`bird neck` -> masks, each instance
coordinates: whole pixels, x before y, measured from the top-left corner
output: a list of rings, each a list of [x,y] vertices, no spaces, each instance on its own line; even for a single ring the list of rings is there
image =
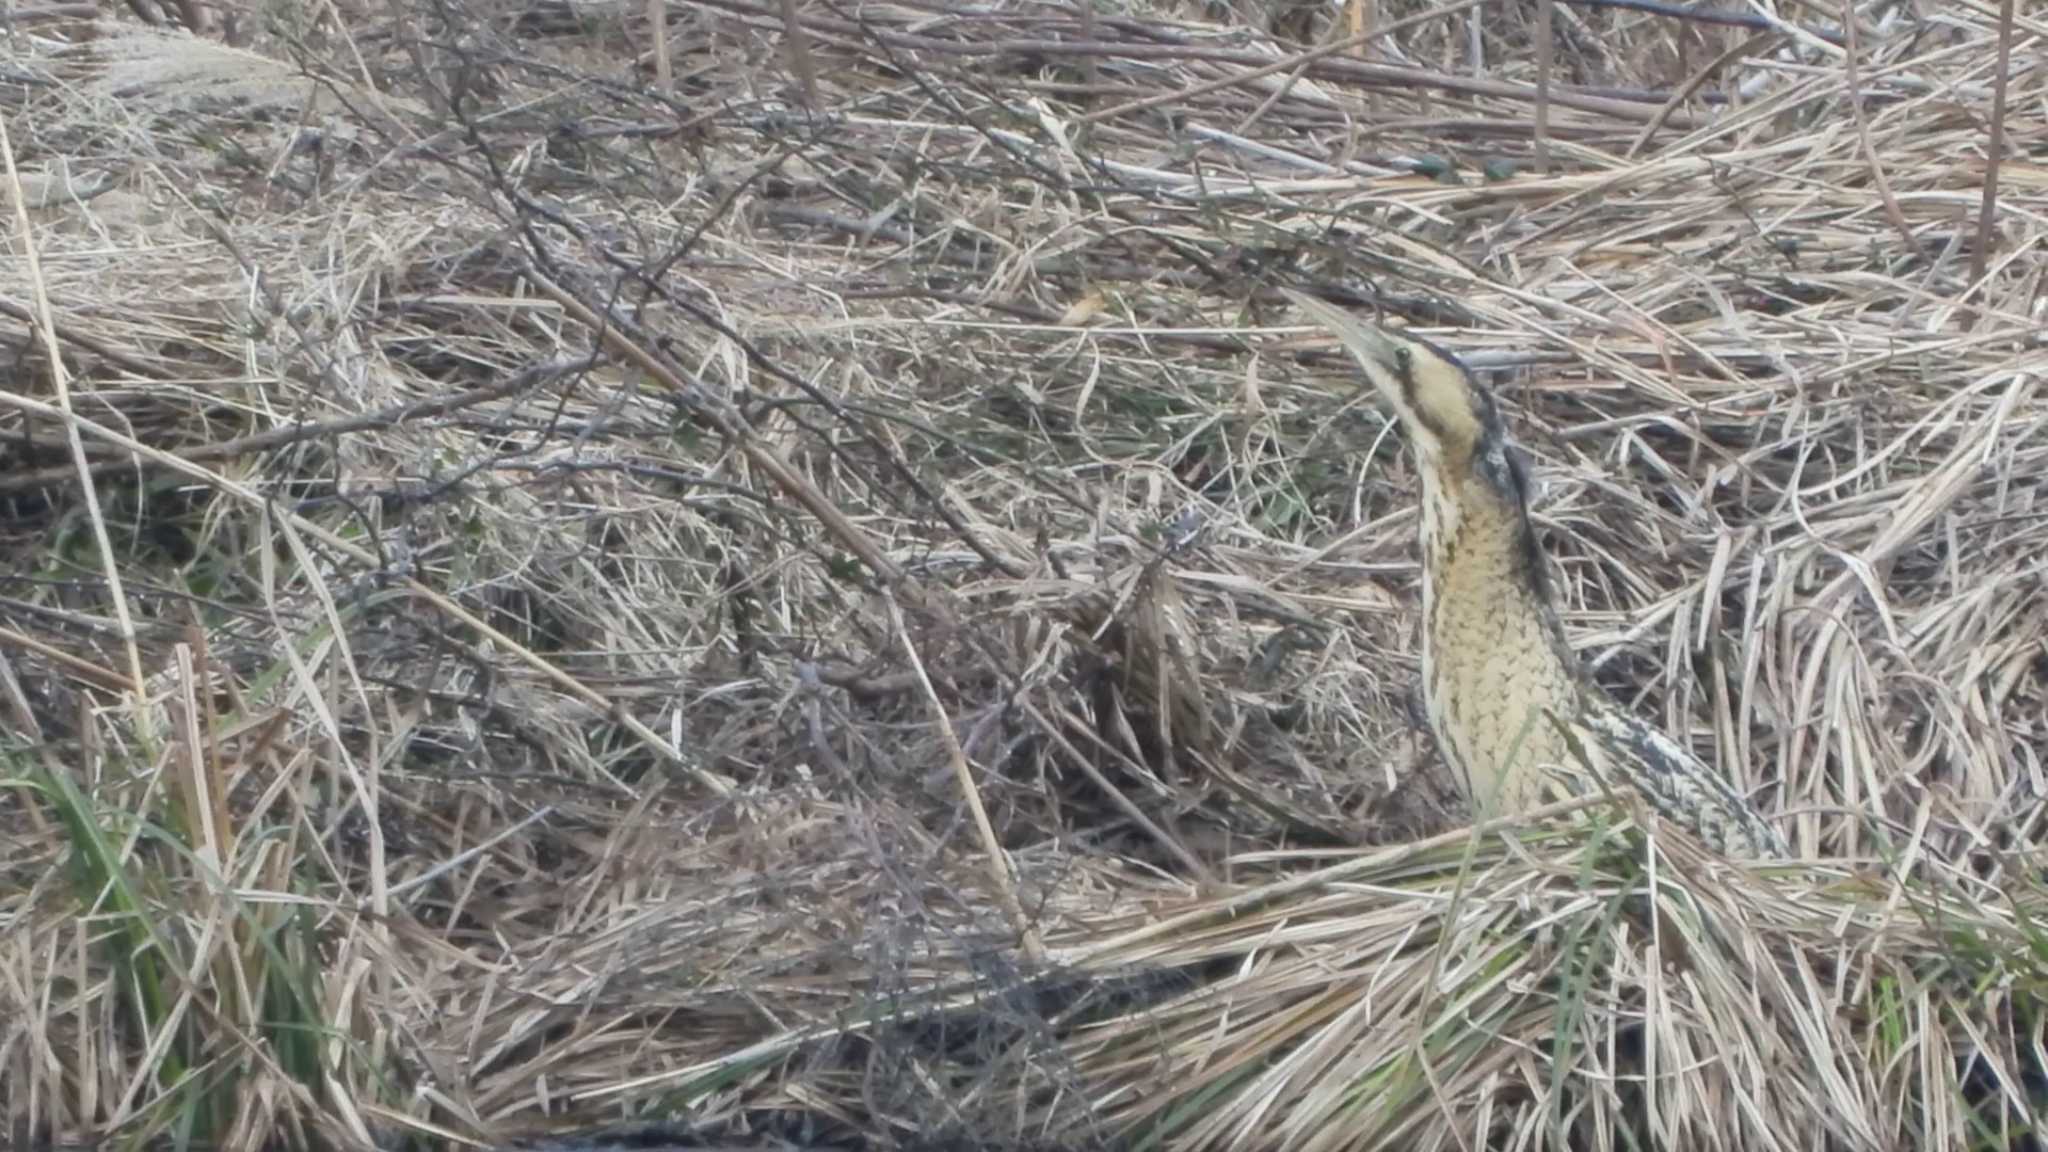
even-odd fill
[[[1520,490],[1504,489],[1462,469],[1446,470],[1453,479],[1441,478],[1434,469],[1423,470],[1420,542],[1423,568],[1424,654],[1427,663],[1448,608],[1467,620],[1475,610],[1492,619],[1504,636],[1540,636],[1539,650],[1527,655],[1544,665],[1546,674],[1576,680],[1579,668],[1555,609],[1554,589]]]

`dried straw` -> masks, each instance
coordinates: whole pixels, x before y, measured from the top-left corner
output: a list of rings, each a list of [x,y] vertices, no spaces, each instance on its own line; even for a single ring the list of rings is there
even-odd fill
[[[641,1117],[753,1138],[1192,1148],[1959,1146],[2041,1108],[2040,858],[2048,704],[2048,450],[2041,250],[2040,19],[1976,0],[1708,23],[1650,5],[1382,1],[1353,12],[1183,5],[675,2],[656,41],[643,3],[430,3],[270,14],[233,46],[108,16],[31,12],[1,45],[13,228],[0,255],[0,718],[0,1123],[21,1140],[184,1134],[234,1148],[491,1141]],[[1282,284],[1389,311],[1484,365],[1533,463],[1568,630],[1606,684],[1773,812],[1805,860],[1756,874],[1703,859],[1674,832],[1601,807],[1473,836],[1406,716],[1415,648],[1412,462],[1322,334],[1281,302]]]

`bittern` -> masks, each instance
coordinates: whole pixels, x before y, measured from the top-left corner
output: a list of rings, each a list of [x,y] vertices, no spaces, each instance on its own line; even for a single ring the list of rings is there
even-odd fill
[[[1417,335],[1367,324],[1324,302],[1289,290],[1285,295],[1337,337],[1396,415],[1414,451],[1421,481],[1422,637],[1422,701],[1436,744],[1479,819],[1523,812],[1558,796],[1596,789],[1640,795],[1653,809],[1724,854],[1751,858],[1788,855],[1784,842],[1739,793],[1676,742],[1618,707],[1583,668],[1567,640],[1556,606],[1556,592],[1527,509],[1528,473],[1491,396],[1456,355]]]

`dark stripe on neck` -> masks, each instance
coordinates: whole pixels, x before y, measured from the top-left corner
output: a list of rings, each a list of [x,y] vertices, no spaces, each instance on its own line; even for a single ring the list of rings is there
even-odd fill
[[[1545,557],[1540,548],[1528,510],[1529,476],[1525,459],[1519,450],[1507,440],[1496,423],[1485,431],[1473,455],[1470,465],[1476,479],[1502,506],[1510,520],[1511,546],[1515,571],[1539,601],[1549,602],[1554,592]]]

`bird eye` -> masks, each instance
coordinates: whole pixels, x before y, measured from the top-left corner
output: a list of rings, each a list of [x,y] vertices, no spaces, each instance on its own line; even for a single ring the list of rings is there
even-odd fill
[[[1404,373],[1411,369],[1412,355],[1411,349],[1405,346],[1398,346],[1395,350],[1395,359],[1397,368]]]

